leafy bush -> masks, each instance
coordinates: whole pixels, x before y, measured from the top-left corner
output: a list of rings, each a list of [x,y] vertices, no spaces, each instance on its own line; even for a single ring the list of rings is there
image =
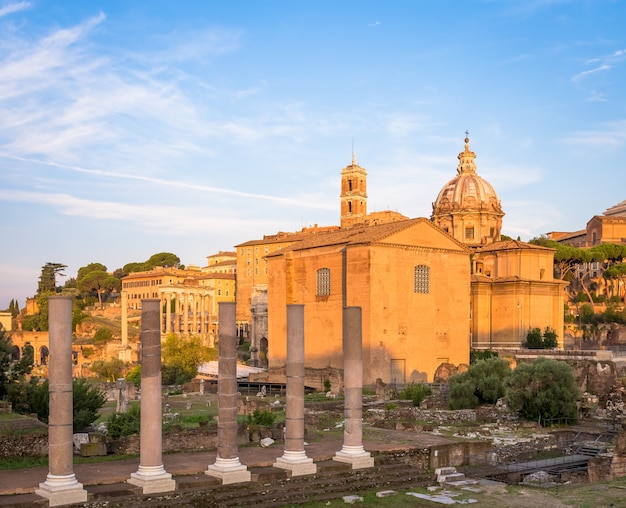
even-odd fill
[[[189,382],[195,377],[195,373],[190,372],[183,367],[179,365],[162,365],[162,385],[166,386],[175,385],[181,385]]]
[[[557,339],[557,335],[554,329],[547,326],[542,335],[540,328],[533,328],[529,330],[524,345],[527,349],[551,349],[556,348],[558,344]]]
[[[405,400],[411,400],[414,406],[419,406],[427,396],[431,395],[432,391],[429,386],[425,385],[422,383],[416,383],[418,384],[412,382],[403,389],[399,394],[399,398]]]
[[[73,431],[78,432],[86,428],[99,418],[99,411],[104,405],[106,401],[105,395],[97,388],[88,383],[85,378],[73,379]],[[27,401],[24,407],[20,408],[23,412],[32,413],[36,413],[40,421],[48,424],[49,414],[49,384],[48,380],[41,384],[37,384],[34,378],[27,386],[26,393]]]
[[[114,413],[108,418],[107,423],[108,434],[111,438],[116,439],[126,436],[137,434],[140,432],[140,404],[136,403],[133,403],[128,406],[126,413]]]
[[[470,364],[474,364],[481,360],[486,360],[490,358],[497,357],[499,356],[497,351],[487,350],[483,350],[471,349],[470,352]]]
[[[258,425],[262,426],[271,427],[274,423],[276,419],[276,415],[270,411],[261,411],[257,408],[248,418],[248,422],[253,425]]]
[[[508,361],[494,357],[486,360],[481,360],[470,366],[466,372],[452,376],[449,380],[449,403],[451,409],[461,409],[472,408],[482,403],[494,403],[505,394],[505,383],[510,374],[510,367]]]
[[[93,340],[93,344],[104,344],[108,342],[113,338],[113,334],[111,330],[107,328],[99,328],[94,335]]]
[[[125,378],[128,382],[133,383],[136,388],[140,388],[141,382],[141,365],[136,365],[138,366],[133,367],[128,373]]]
[[[576,422],[577,410],[576,402],[580,395],[572,367],[566,363],[546,358],[539,358],[531,363],[522,363],[516,368],[507,381],[507,403],[510,409],[518,413],[521,418],[529,420],[539,421],[544,425],[555,419],[565,419],[570,423]]]

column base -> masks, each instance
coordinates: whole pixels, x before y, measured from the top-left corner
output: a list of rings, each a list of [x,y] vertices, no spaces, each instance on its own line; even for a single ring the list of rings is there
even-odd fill
[[[251,473],[247,469],[247,467],[241,464],[238,458],[230,459],[224,459],[217,457],[214,465],[209,465],[205,474],[218,478],[222,481],[222,484],[227,484],[247,482],[251,481]]]
[[[344,445],[341,451],[337,452],[333,458],[333,460],[351,464],[352,469],[356,469],[369,468],[374,466],[374,458],[369,454],[371,453],[365,451],[362,446],[348,446]]]
[[[273,467],[289,470],[291,471],[291,476],[299,476],[315,474],[317,471],[317,465],[313,463],[313,459],[307,457],[304,451],[299,452],[289,451],[285,451],[283,457],[278,457],[273,465]]]
[[[83,485],[77,481],[74,474],[61,476],[48,474],[45,482],[38,484],[40,488],[35,490],[35,494],[48,499],[48,506],[59,506],[83,502],[87,502],[88,492],[83,489]]]
[[[176,482],[172,479],[172,475],[166,472],[163,465],[157,466],[142,466],[140,465],[137,472],[131,474],[131,478],[126,482],[142,488],[143,494],[148,494],[164,492],[170,492],[176,490]]]

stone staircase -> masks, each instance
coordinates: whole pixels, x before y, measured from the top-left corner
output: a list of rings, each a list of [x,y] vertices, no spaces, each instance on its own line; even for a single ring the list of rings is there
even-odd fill
[[[437,481],[441,486],[450,487],[460,487],[469,485],[473,485],[479,483],[475,480],[467,479],[464,473],[457,472],[456,467],[442,467],[436,469],[435,472]]]

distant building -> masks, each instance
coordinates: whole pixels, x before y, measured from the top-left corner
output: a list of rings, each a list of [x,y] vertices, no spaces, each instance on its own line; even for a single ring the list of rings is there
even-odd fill
[[[218,307],[219,302],[234,302],[236,294],[235,274],[236,268],[235,254],[231,252],[222,252],[207,257],[208,265],[202,268],[191,266],[185,269],[170,267],[157,267],[148,271],[132,273],[122,279],[121,303],[122,307],[122,345],[127,344],[129,314],[140,315],[141,299],[158,299],[162,301],[161,312],[162,334],[174,333],[184,336],[198,336],[205,340],[206,345],[214,346],[217,337]]]
[[[558,242],[580,248],[586,248],[605,243],[626,244],[626,200],[605,210],[602,215],[595,215],[588,221],[585,229],[574,232],[553,232],[547,233],[547,237]]]
[[[6,312],[2,311],[4,312],[0,312],[0,327],[2,328],[6,331],[11,331],[12,329],[12,313],[10,312]]]

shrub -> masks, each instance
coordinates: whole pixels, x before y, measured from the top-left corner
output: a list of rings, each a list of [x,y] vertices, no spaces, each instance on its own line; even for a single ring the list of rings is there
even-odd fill
[[[422,383],[410,383],[399,393],[399,398],[405,400],[411,400],[414,406],[419,406],[427,396],[431,395],[432,391],[429,386],[425,385]]]
[[[510,367],[507,361],[499,358],[494,357],[486,360],[481,360],[470,366],[466,372],[452,376],[449,381],[449,403],[451,409],[461,409],[472,408],[482,403],[488,403],[492,404],[505,395],[505,383],[510,374]]]
[[[131,369],[128,373],[125,378],[129,383],[133,383],[136,388],[140,388],[141,382],[141,365],[137,365]]]
[[[540,328],[533,328],[529,330],[526,341],[523,346],[529,349],[551,349],[556,348],[558,344],[557,339],[557,334],[554,329],[547,326],[542,335]]]
[[[493,357],[498,357],[498,352],[490,350],[481,350],[472,349],[470,352],[470,364],[474,364],[480,360],[486,360]]]
[[[112,339],[113,335],[112,331],[107,328],[99,328],[94,335],[93,340],[93,344],[104,344],[108,342]]]
[[[540,421],[544,425],[555,419],[565,419],[570,423],[575,423],[577,416],[577,409],[576,402],[580,395],[572,367],[566,363],[546,358],[539,358],[531,363],[522,363],[516,368],[507,381],[507,403],[510,409],[518,413],[521,418],[528,420]]]
[[[136,403],[133,403],[128,406],[126,413],[114,413],[108,418],[107,423],[108,434],[111,438],[116,439],[126,436],[137,434],[140,432],[140,404]]]
[[[106,397],[100,390],[89,384],[85,378],[73,379],[73,431],[76,432],[83,430],[94,422],[100,416],[99,411],[106,402]],[[24,409],[31,413],[36,413],[39,420],[48,423],[49,415],[49,384],[47,380],[44,383],[38,384],[31,382],[27,391],[27,403]]]
[[[189,382],[194,378],[194,373],[190,372],[181,366],[179,365],[162,365],[162,385],[166,386],[175,385],[181,385]]]
[[[270,427],[273,425],[276,419],[276,415],[270,411],[261,411],[257,408],[252,415],[249,415],[248,420],[250,424],[263,426]]]

